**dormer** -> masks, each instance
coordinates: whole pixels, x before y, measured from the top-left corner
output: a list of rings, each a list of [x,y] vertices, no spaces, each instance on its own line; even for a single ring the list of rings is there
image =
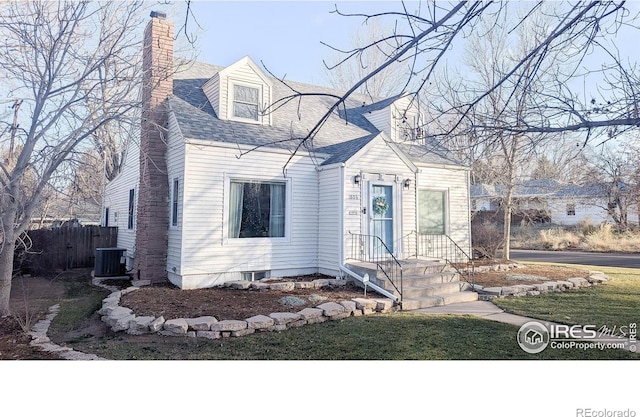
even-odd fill
[[[270,107],[272,100],[272,93],[273,89],[271,81],[250,57],[246,56],[240,60],[217,73],[202,86],[203,90],[219,119],[237,121],[247,123],[263,125],[271,125],[271,118]]]
[[[424,136],[423,118],[416,99],[411,95],[405,95],[389,99],[370,105],[371,111],[364,111],[364,116],[379,130],[386,133],[389,138],[394,142],[401,142],[423,140]]]

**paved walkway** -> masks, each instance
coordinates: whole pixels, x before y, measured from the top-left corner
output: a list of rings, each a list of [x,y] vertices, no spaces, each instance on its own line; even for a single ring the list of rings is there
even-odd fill
[[[473,301],[475,302],[460,303],[442,306],[426,308],[411,311],[415,313],[438,315],[446,314],[463,315],[470,315],[494,321],[520,326],[526,323],[534,321],[542,324],[549,329],[551,325],[558,325],[558,323],[531,318],[508,313],[505,312],[494,304],[488,301]],[[636,340],[632,348],[628,338],[614,337],[603,335],[599,335],[593,340],[603,342],[625,342],[625,349],[640,353],[640,341]]]

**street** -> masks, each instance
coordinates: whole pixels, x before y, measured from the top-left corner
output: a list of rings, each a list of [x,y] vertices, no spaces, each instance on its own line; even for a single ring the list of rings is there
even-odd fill
[[[585,252],[563,251],[515,250],[511,250],[511,259],[515,261],[531,261],[589,265],[634,268],[640,268],[640,254],[634,253],[601,253]]]

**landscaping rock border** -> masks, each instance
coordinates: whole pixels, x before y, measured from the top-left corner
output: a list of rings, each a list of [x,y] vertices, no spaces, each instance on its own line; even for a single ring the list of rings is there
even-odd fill
[[[102,307],[98,312],[101,316],[101,320],[109,325],[114,332],[124,331],[131,335],[157,333],[165,336],[196,337],[215,339],[243,336],[259,332],[283,331],[292,328],[329,321],[341,320],[347,317],[395,312],[399,309],[391,299],[370,299],[358,298],[337,302],[325,302],[312,308],[307,307],[296,313],[286,312],[274,312],[268,315],[258,315],[241,320],[218,320],[211,316],[165,320],[164,317],[136,316],[134,312],[119,305],[121,295],[140,289],[137,287],[129,287],[122,290],[116,290],[103,300]],[[255,289],[255,288],[291,291],[297,288],[305,288],[342,287],[346,285],[346,279],[319,279],[309,282],[277,282],[269,283],[266,279],[258,282],[238,281],[227,282],[223,286],[240,290]]]
[[[476,284],[471,286],[472,290],[478,292],[479,300],[487,301],[496,298],[503,298],[509,296],[518,297],[539,295],[543,293],[556,292],[560,292],[603,284],[608,281],[608,277],[603,273],[599,271],[589,271],[590,275],[586,278],[578,277],[572,278],[568,278],[564,280],[548,281],[538,284],[519,284],[511,286],[493,287],[486,287]]]

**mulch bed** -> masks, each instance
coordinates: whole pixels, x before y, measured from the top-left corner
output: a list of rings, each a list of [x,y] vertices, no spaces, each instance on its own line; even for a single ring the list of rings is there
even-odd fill
[[[537,284],[552,280],[564,280],[568,278],[578,277],[582,277],[586,278],[589,274],[587,270],[567,267],[555,266],[531,265],[523,268],[519,268],[508,271],[495,271],[476,273],[474,278],[474,283],[487,287],[492,287],[509,286],[521,284]],[[530,279],[516,279],[517,277],[524,278],[523,276],[530,276]],[[533,277],[539,277],[539,279],[533,279]]]

